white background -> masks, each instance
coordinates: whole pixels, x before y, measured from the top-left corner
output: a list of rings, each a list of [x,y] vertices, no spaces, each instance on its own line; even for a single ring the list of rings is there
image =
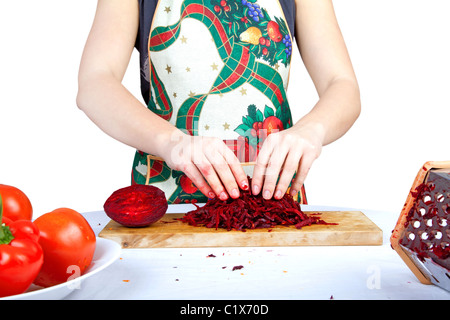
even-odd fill
[[[362,114],[352,129],[340,140],[324,148],[321,156],[314,165],[306,182],[309,203],[313,205],[327,205],[390,211],[395,215],[399,214],[416,174],[425,161],[450,160],[449,141],[450,33],[450,0],[335,0],[334,5],[360,83],[362,102]],[[34,218],[59,207],[69,207],[81,212],[101,210],[104,202],[113,191],[129,184],[134,150],[110,138],[97,128],[76,106],[77,75],[81,53],[95,13],[96,0],[42,0],[0,1],[0,183],[13,185],[23,190],[29,197],[34,207]],[[296,119],[310,109],[318,98],[297,53],[291,74],[289,97]],[[138,54],[134,52],[124,83],[131,92],[140,98]]]

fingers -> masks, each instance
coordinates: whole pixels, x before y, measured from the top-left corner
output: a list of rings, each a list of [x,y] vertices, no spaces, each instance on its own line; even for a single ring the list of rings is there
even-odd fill
[[[183,171],[186,175],[199,190],[206,196],[210,198],[214,198],[215,194],[208,183],[205,180],[202,174],[194,164],[190,162],[186,164]]]
[[[258,155],[255,166],[253,170],[252,183],[252,191],[253,195],[258,195],[262,188],[264,182],[264,178],[266,171],[273,149],[273,147],[268,138],[265,142]]]
[[[224,157],[226,162],[229,166],[233,175],[233,180],[237,182],[242,190],[248,190],[249,186],[249,183],[247,175],[244,170],[240,162],[233,152],[228,148],[226,148],[224,152]]]
[[[228,194],[218,194],[221,200],[225,200],[230,196],[233,198],[239,198],[239,189],[235,179],[231,170],[228,164],[222,154],[216,153],[214,154],[210,154],[208,159],[212,165],[211,169],[217,174],[218,180],[213,182],[208,180],[213,188],[226,188],[221,192],[225,192]]]
[[[296,176],[292,182],[290,191],[290,195],[293,196],[298,193],[303,185],[306,178],[312,165],[312,164],[316,158],[317,157],[315,157],[311,155],[305,155],[301,158],[297,174]]]
[[[228,197],[237,198],[240,196],[239,188],[248,189],[248,179],[239,161],[232,151],[228,148],[222,140],[215,138],[205,138],[199,137],[191,140],[188,153],[189,162],[191,162],[196,166],[198,173],[192,175],[201,183],[206,180],[206,183],[210,185],[210,190],[204,189],[209,192],[208,197],[212,198],[217,196],[222,200],[227,200]],[[202,175],[202,180],[198,175]]]
[[[261,192],[264,199],[269,199],[273,197],[278,178],[285,164],[285,161],[288,155],[290,146],[286,143],[281,143],[279,135],[273,134],[267,138],[258,156],[253,174],[252,183],[252,191],[255,196]],[[276,198],[281,199],[287,189],[283,190],[277,190]],[[289,161],[293,163],[293,160]]]
[[[320,148],[316,148],[313,144],[289,135],[271,134],[265,141],[259,153],[254,169],[252,181],[252,194],[257,195],[262,192],[262,196],[266,199],[281,199],[291,183],[290,195],[294,195],[301,189],[312,164],[320,152]],[[201,192],[210,198],[218,197],[222,200],[226,200],[230,197],[237,199],[240,195],[240,189],[246,190],[249,188],[247,176],[235,154],[220,139],[212,138],[192,137],[186,148],[181,151],[184,165],[181,170],[188,176]],[[193,142],[200,143],[201,148]],[[296,178],[292,179],[297,170]]]
[[[207,194],[209,198],[214,198],[217,196],[222,200],[227,200],[228,196],[226,191],[221,182],[213,166],[207,158],[203,155],[200,161],[194,162],[203,179],[204,177],[212,190]]]
[[[221,147],[220,149],[209,148],[209,149],[206,153],[207,158],[211,163],[221,182],[230,196],[233,198],[238,198],[240,195],[239,189],[241,188],[245,190],[248,189],[248,180],[246,175],[238,159],[230,149],[224,145],[225,148]]]
[[[239,193],[236,182],[233,180],[233,176],[228,166],[224,160],[220,161],[217,160],[213,161],[214,165],[205,157],[201,158],[201,162],[199,158],[195,163],[191,162],[184,166],[183,172],[188,176],[196,187],[205,195],[210,198],[215,198],[216,196],[225,201],[229,198],[229,195],[235,198],[239,197]],[[225,184],[228,188],[224,187]],[[227,181],[223,183],[222,181]]]
[[[256,164],[254,169],[252,181],[252,191],[255,196],[261,192],[264,199],[269,199],[271,198],[280,199],[284,196],[291,183],[290,195],[295,195],[301,188],[308,174],[313,162],[318,156],[320,149],[309,143],[304,142],[300,139],[297,140],[287,136],[270,135],[266,140],[258,156]],[[297,170],[297,174],[294,180],[292,179]]]
[[[288,155],[284,164],[274,195],[274,199],[281,199],[286,192],[299,165],[297,160],[302,156],[296,153],[292,152],[288,154]]]
[[[274,194],[275,188],[277,184],[277,181],[285,161],[287,151],[283,150],[276,150],[273,152],[267,165],[266,171],[264,179],[264,185],[262,191],[262,195],[264,199],[270,199]],[[277,194],[277,198],[280,199],[284,194]]]

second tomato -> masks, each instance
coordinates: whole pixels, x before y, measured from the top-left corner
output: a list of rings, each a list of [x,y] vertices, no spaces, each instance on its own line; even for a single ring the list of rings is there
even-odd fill
[[[39,217],[34,221],[40,232],[40,237],[39,242],[44,252],[44,263],[40,272],[36,278],[34,284],[45,287],[47,287],[63,283],[77,276],[82,275],[91,263],[94,253],[96,245],[96,239],[95,234],[88,222],[81,214],[74,210],[66,208],[60,208]]]

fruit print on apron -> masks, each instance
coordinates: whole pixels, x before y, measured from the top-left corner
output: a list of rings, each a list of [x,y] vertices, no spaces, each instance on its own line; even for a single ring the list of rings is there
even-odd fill
[[[288,83],[292,48],[291,36],[279,0],[160,0],[155,12],[148,41],[150,83],[151,87],[148,108],[189,135],[213,136],[220,138],[231,148],[241,162],[254,161],[266,137],[272,133],[292,127],[292,119],[286,93]],[[170,169],[165,162],[151,159],[143,151],[137,151],[133,162],[132,183],[155,185],[164,191],[169,203],[205,202],[207,198],[202,194],[184,173]],[[300,203],[307,203],[303,187],[297,196]]]

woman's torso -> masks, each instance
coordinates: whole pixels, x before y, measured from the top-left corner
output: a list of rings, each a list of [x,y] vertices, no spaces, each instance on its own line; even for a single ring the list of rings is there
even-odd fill
[[[140,1],[140,26],[136,44],[141,56],[141,90],[148,108],[187,133],[193,135],[221,137],[243,163],[254,160],[266,136],[278,130],[284,130],[293,125],[286,92],[288,85],[292,50],[294,1],[259,0],[254,2],[243,0],[162,0],[157,1]],[[164,162],[149,159],[145,153],[137,151],[133,167],[133,183],[148,183],[158,186],[166,193],[169,203],[201,201],[207,200],[183,173],[171,170]]]

